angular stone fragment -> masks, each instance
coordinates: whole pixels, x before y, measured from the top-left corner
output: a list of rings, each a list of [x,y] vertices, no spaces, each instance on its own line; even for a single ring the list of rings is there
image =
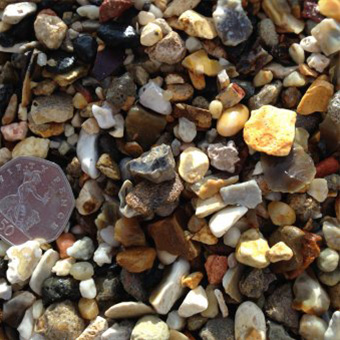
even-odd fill
[[[231,173],[235,173],[235,164],[240,160],[238,156],[238,151],[233,141],[229,141],[227,145],[220,143],[214,144],[210,144],[207,149],[208,155],[211,161],[211,165],[219,170],[226,171]]]
[[[209,110],[204,109],[199,107],[192,106],[187,104],[181,104],[176,104],[174,110],[173,114],[175,118],[185,117],[186,118],[191,121],[195,123],[196,127],[199,129],[209,129],[211,126],[212,121],[212,117],[209,111]]]
[[[244,97],[245,96],[245,92],[240,86],[235,83],[230,83],[227,88],[223,89],[221,93],[219,93],[216,97],[216,99],[222,102],[224,109],[226,109],[234,106],[240,102]]]
[[[96,181],[91,179],[91,180],[86,181],[83,187],[80,192],[78,197],[76,201],[76,207],[78,211],[81,215],[89,215],[99,210],[104,200],[103,194],[101,189],[98,185]]]
[[[108,327],[108,322],[103,318],[99,316],[97,316],[85,329],[81,334],[80,336],[75,339],[78,340],[98,340]]]
[[[213,14],[214,22],[219,36],[224,44],[228,46],[235,46],[247,40],[251,34],[253,30],[252,24],[242,6],[241,0],[234,1],[228,0],[219,0],[216,9]]]
[[[218,317],[219,318],[214,318],[209,320],[199,333],[202,340],[234,340],[234,322],[232,319],[228,318],[224,318]]]
[[[158,250],[166,251],[174,255],[178,255],[183,257],[189,260],[193,260],[198,255],[198,251],[194,244],[193,244],[191,240],[186,238],[184,231],[185,222],[179,211],[170,217],[153,223],[149,225],[148,229],[150,234],[154,241]]]
[[[275,104],[279,96],[282,89],[283,85],[281,81],[278,80],[266,85],[260,90],[261,91],[249,99],[249,106],[251,110],[259,109],[263,106],[269,104]]]
[[[328,326],[328,327],[324,335],[324,340],[329,340],[336,339],[336,338],[340,333],[340,311],[335,311],[333,314]]]
[[[100,22],[105,22],[110,20],[116,18],[120,17],[123,13],[131,7],[133,6],[133,2],[130,0],[104,0],[99,9],[99,16]]]
[[[198,287],[190,291],[189,292],[183,301],[178,310],[178,312],[179,316],[184,317],[189,317],[198,313],[202,312],[208,308],[208,301],[206,293],[203,287],[202,286],[198,286]]]
[[[56,95],[36,97],[33,101],[30,114],[31,114],[32,119],[35,124],[41,124],[54,122],[57,123],[62,123],[70,120],[73,116],[74,109],[71,96],[64,94],[54,94]]]
[[[108,177],[114,180],[120,180],[121,176],[119,167],[109,154],[103,153],[99,158],[96,164],[97,169],[103,174]]]
[[[262,193],[255,180],[245,182],[231,185],[220,189],[220,193],[222,198],[226,204],[231,205],[240,205],[252,209],[262,202]]]
[[[269,105],[264,105],[261,109],[253,111],[250,119],[246,123],[244,129],[244,136],[245,142],[255,150],[271,155],[278,156],[287,156],[290,152],[294,140],[295,132],[296,112],[284,109],[280,109]]]
[[[128,163],[129,171],[131,172],[132,176],[141,177],[155,183],[160,183],[165,181],[172,180],[175,176],[175,161],[170,147],[166,144],[162,144],[162,145],[154,147],[149,151],[144,153],[138,158],[133,160]]]

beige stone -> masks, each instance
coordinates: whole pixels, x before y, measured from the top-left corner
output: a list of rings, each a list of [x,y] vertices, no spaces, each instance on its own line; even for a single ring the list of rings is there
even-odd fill
[[[154,45],[163,38],[163,35],[162,30],[160,26],[150,22],[142,29],[141,34],[140,41],[143,46],[147,46],[149,47]]]
[[[14,158],[22,156],[30,156],[42,158],[46,158],[49,150],[50,141],[47,139],[38,138],[34,137],[28,137],[17,144],[14,148],[12,152],[12,157]]]
[[[167,7],[164,12],[164,17],[166,18],[174,16],[179,16],[186,11],[194,8],[199,4],[201,0],[184,0],[186,1],[180,0],[173,0]]]
[[[340,21],[340,2],[337,0],[319,0],[318,5],[320,11],[324,16],[332,18],[336,20]]]
[[[269,216],[273,223],[274,224],[278,226],[290,225],[294,225],[294,224],[296,220],[296,215],[294,210],[287,204],[283,202],[277,201],[272,201],[274,202],[270,202],[268,206],[268,210]]]
[[[260,70],[256,75],[253,80],[253,85],[256,87],[260,87],[265,85],[269,83],[273,80],[273,73],[269,70]]]
[[[260,109],[252,111],[251,118],[246,123],[244,129],[244,140],[251,148],[257,151],[263,152],[269,155],[278,156],[287,156],[292,148],[295,134],[296,113],[293,111],[285,109],[281,109],[270,105],[263,105]]]
[[[267,254],[267,257],[271,263],[275,263],[281,261],[286,261],[290,260],[293,256],[294,254],[291,248],[287,246],[284,242],[279,242],[277,243],[271,247]]]
[[[233,107],[229,108],[223,112],[217,123],[217,131],[221,136],[226,137],[230,137],[235,135],[244,128],[245,124],[249,117],[249,110],[244,104],[238,104]]]

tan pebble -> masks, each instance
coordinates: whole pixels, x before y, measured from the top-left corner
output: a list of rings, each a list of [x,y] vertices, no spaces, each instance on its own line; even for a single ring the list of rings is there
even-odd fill
[[[194,88],[198,90],[202,90],[205,89],[206,85],[205,77],[204,74],[197,74],[191,71],[189,71],[189,76],[192,84]]]
[[[325,80],[318,78],[312,83],[305,94],[302,98],[297,108],[297,112],[303,115],[307,115],[311,114],[315,112],[326,112],[328,107],[329,102],[332,97],[334,93],[334,87],[332,84]]]
[[[100,128],[98,124],[96,119],[94,117],[90,117],[81,124],[81,127],[89,134],[96,134],[100,132]]]
[[[73,276],[74,279],[81,281],[89,279],[94,275],[94,270],[92,264],[88,262],[78,262],[74,264],[73,264],[70,271],[70,275]]]
[[[77,92],[73,98],[73,106],[77,109],[82,109],[86,107],[88,103],[84,96],[81,93]]]
[[[314,69],[313,71],[308,65],[304,64],[300,64],[298,69],[301,74],[307,77],[311,77],[315,78],[319,75],[318,74]]]
[[[294,210],[287,204],[283,202],[275,201],[274,201],[270,203],[269,202],[268,209],[269,216],[273,223],[274,224],[278,226],[292,225],[295,223],[296,219],[296,215]]]
[[[204,152],[199,149],[195,147],[190,147],[181,153],[180,158],[178,170],[180,175],[186,182],[190,183],[194,183],[198,181],[204,177],[209,168],[209,161],[208,157]]]
[[[269,83],[273,80],[273,73],[269,70],[260,70],[256,75],[253,80],[253,85],[256,87],[260,87],[265,85]]]
[[[129,218],[123,217],[116,221],[114,232],[114,239],[121,243],[124,247],[137,246],[145,246],[146,242],[145,235],[139,224],[138,220],[134,218]]]
[[[166,90],[172,93],[171,98],[168,99],[172,102],[181,102],[189,100],[193,96],[194,92],[194,88],[189,84],[175,84],[171,85],[167,85]]]
[[[204,276],[203,273],[199,272],[194,272],[182,278],[181,283],[183,287],[187,287],[191,289],[194,289],[198,287],[200,283]]]
[[[290,260],[293,256],[294,255],[292,249],[289,247],[283,242],[278,242],[272,247],[270,249],[267,254],[267,258],[271,263],[275,263],[281,261],[286,261]]]
[[[92,320],[96,318],[99,314],[99,310],[98,305],[95,299],[91,299],[81,298],[78,303],[78,306],[81,317],[87,320]]]
[[[297,65],[303,64],[305,60],[305,56],[304,49],[299,44],[295,43],[294,43],[290,46],[289,51],[289,53],[291,57]]]
[[[147,46],[149,47],[154,45],[163,38],[163,36],[162,29],[157,25],[151,22],[152,23],[147,24],[142,30],[141,34],[140,41],[143,46]]]
[[[228,109],[223,112],[217,123],[217,131],[220,135],[224,137],[228,137],[236,135],[240,131],[242,130],[245,124],[249,117],[249,110],[245,105],[239,104],[233,107]]]
[[[142,11],[141,10],[138,14],[138,21],[140,25],[144,26],[151,22],[153,22],[156,18],[154,14],[150,12]]]
[[[252,111],[251,118],[246,123],[244,127],[244,139],[248,146],[257,151],[266,153],[275,156],[285,156],[289,154],[293,144],[295,133],[296,112],[290,110],[282,109],[269,105],[263,105],[260,109]]]
[[[309,186],[307,193],[319,202],[324,202],[328,196],[328,189],[327,180],[323,178],[317,178],[313,180]]]
[[[214,245],[218,243],[218,238],[213,235],[209,227],[205,221],[205,225],[192,237],[192,240],[205,244],[210,245]]]
[[[213,100],[210,104],[209,106],[209,110],[214,120],[215,119],[219,119],[222,114],[223,109],[223,105],[221,101],[217,100]]]

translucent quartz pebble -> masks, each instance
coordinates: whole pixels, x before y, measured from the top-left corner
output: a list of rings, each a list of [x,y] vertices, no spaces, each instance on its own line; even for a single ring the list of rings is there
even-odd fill
[[[275,157],[262,154],[261,159],[261,163],[263,168],[265,179],[270,189],[275,192],[295,193],[302,189],[306,185],[310,183],[314,179],[316,172],[313,160],[304,150],[300,145],[296,144],[295,143],[289,155],[285,157]]]
[[[241,0],[219,0],[216,9],[213,14],[214,23],[219,36],[224,44],[228,46],[235,46],[248,39],[252,32],[253,28],[251,23],[247,15],[243,9]]]

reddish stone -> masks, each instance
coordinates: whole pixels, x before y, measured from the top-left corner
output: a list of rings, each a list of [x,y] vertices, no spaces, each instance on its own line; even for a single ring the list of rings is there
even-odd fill
[[[304,6],[303,10],[302,15],[303,18],[310,19],[316,22],[320,22],[325,18],[320,12],[318,6],[317,1],[306,0],[304,3]]]
[[[337,159],[333,157],[330,157],[325,159],[316,165],[316,178],[321,178],[325,177],[334,173],[337,173],[340,169],[340,165]]]
[[[100,22],[105,22],[110,20],[116,18],[120,17],[123,13],[133,5],[131,0],[104,0],[101,6],[100,7]]]
[[[210,255],[207,259],[205,263],[205,267],[207,274],[209,283],[213,285],[217,285],[221,283],[224,275],[227,270],[228,266],[228,260],[226,256]]]

